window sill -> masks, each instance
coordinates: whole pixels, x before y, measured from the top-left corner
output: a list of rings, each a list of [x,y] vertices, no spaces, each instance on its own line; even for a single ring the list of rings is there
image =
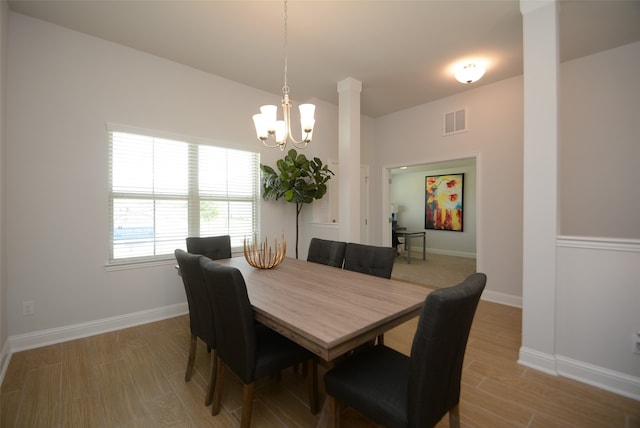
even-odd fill
[[[176,261],[175,258],[171,257],[172,258],[141,261],[116,261],[109,263],[105,264],[105,271],[109,272],[112,271],[117,271],[133,269],[137,269],[153,267],[169,265],[176,265]]]

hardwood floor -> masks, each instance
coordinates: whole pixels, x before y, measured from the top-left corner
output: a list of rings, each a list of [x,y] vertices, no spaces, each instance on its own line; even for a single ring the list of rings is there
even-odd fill
[[[187,316],[182,316],[124,330],[13,354],[1,390],[0,427],[238,427],[242,394],[239,382],[228,373],[223,398],[223,411],[216,417],[211,416],[209,407],[204,407],[205,385],[209,367],[209,356],[200,342],[196,360],[196,371],[190,382],[184,382],[189,337]],[[475,318],[466,354],[460,407],[462,427],[640,427],[640,402],[564,378],[550,376],[516,364],[520,339],[521,313],[519,309],[482,301]],[[258,383],[253,418],[253,427],[314,427],[318,419],[308,411],[306,385],[298,373],[287,369],[279,382],[269,378]],[[409,352],[417,321],[412,320],[385,334],[385,343],[405,353]],[[343,427],[377,427],[350,409],[343,414]],[[448,427],[446,416],[437,427]],[[325,400],[320,376],[321,399]]]

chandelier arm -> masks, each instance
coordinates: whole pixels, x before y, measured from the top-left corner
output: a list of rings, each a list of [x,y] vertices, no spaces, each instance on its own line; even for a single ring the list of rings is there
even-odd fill
[[[286,103],[283,99],[283,112],[286,132],[284,142],[285,146],[289,138],[292,144],[297,148],[303,148],[307,146],[309,133],[306,133],[300,141],[296,140],[293,136],[291,128],[291,118],[290,113],[291,105],[287,98]],[[303,129],[301,133],[305,134]]]
[[[264,139],[259,140],[262,141],[263,145],[268,148],[274,148],[279,147],[282,152],[284,149],[285,144],[278,143],[273,136],[268,137],[270,138]]]

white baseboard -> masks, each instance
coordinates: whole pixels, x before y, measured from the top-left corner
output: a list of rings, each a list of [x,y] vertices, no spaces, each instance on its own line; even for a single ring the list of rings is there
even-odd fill
[[[496,303],[514,307],[522,308],[522,296],[516,296],[488,290],[484,289],[482,296],[482,300],[490,301]]]
[[[0,354],[0,386],[2,383],[11,358],[11,355],[9,347],[9,339],[3,345]]]
[[[553,375],[558,375],[569,378],[636,400],[640,400],[640,378],[621,373],[563,356],[546,354],[533,350],[527,348],[521,347],[520,352],[519,364]]]
[[[561,356],[556,356],[558,373],[563,376],[618,394],[622,395],[635,400],[640,400],[640,378],[617,372],[569,358]]]
[[[188,313],[188,307],[186,303],[178,304],[142,311],[86,322],[13,336],[10,336],[8,340],[10,353],[31,349],[113,331],[161,320],[181,315]]]
[[[467,258],[471,258],[476,259],[476,253],[457,251],[446,250],[442,249],[430,248],[427,247],[425,252],[430,253],[439,254],[451,256]],[[422,247],[417,247],[411,246],[412,254],[422,254]]]
[[[519,353],[519,358],[518,363],[525,366],[553,375],[557,375],[556,360],[554,355],[544,353],[525,347],[521,347]]]

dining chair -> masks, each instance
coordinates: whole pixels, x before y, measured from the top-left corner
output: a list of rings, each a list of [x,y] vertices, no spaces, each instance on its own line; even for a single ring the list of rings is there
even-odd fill
[[[308,252],[307,261],[331,266],[335,267],[342,268],[344,260],[346,247],[347,246],[346,242],[327,240],[313,237],[311,240]]]
[[[210,260],[204,256],[189,253],[181,249],[176,249],[174,253],[179,266],[181,276],[187,297],[191,337],[185,379],[185,383],[191,380],[195,360],[198,337],[203,341],[212,353],[211,357],[212,361],[205,400],[205,406],[211,404],[213,399],[213,389],[215,385],[216,361],[216,336],[215,332],[213,310],[200,264],[200,259]]]
[[[330,418],[330,426],[337,427],[340,423],[340,406],[345,404],[378,423],[390,428],[409,427],[413,428],[434,427],[448,411],[450,428],[459,427],[459,403],[462,366],[469,333],[478,302],[486,283],[486,276],[482,273],[474,273],[458,285],[433,291],[426,298],[419,319],[409,357],[383,345],[370,347],[337,365],[324,375]]]
[[[343,268],[349,270],[376,276],[386,278],[391,278],[395,257],[395,251],[393,247],[383,247],[353,243],[347,243],[345,251],[345,258]]]
[[[213,303],[217,341],[217,354],[218,362],[212,409],[212,414],[217,415],[220,411],[223,389],[224,367],[231,369],[243,383],[243,399],[241,421],[241,427],[249,427],[251,422],[253,395],[255,381],[273,374],[278,374],[281,370],[303,362],[307,362],[309,374],[307,378],[310,410],[315,415],[318,410],[317,381],[317,360],[312,353],[285,337],[261,324],[256,325],[253,309],[249,300],[246,284],[241,273],[237,268],[219,265],[209,260],[201,259],[200,263],[207,283],[210,299]]]
[[[198,237],[187,237],[186,240],[187,252],[194,254],[198,254],[203,255],[212,260],[227,258],[231,258],[232,256],[230,237],[229,235],[224,235],[220,236]]]
[[[345,259],[343,269],[354,271],[366,274],[390,279],[396,255],[396,250],[392,247],[381,247],[377,246],[353,243],[348,243],[345,250]],[[384,335],[382,334],[377,337],[378,344],[383,344],[384,340]]]

